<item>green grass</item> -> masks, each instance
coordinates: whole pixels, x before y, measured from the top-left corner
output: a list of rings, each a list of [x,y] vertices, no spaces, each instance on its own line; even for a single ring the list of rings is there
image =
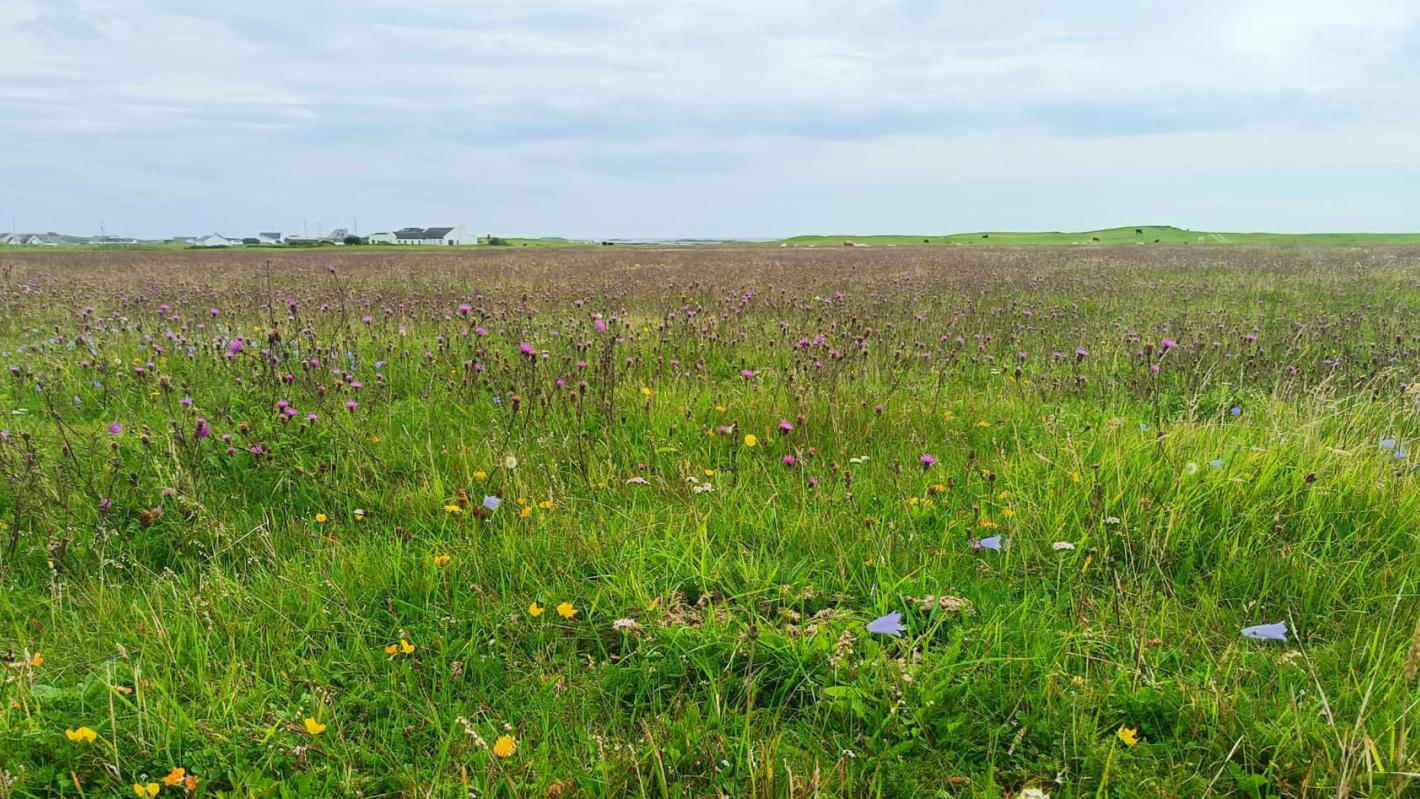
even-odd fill
[[[1412,395],[1420,284],[1413,251],[1240,250],[1183,262],[1159,249],[1109,255],[942,250],[927,254],[704,250],[629,266],[614,253],[512,251],[473,261],[415,253],[380,264],[356,253],[173,253],[165,260],[29,259],[0,281],[0,545],[0,653],[7,653],[0,693],[0,796],[116,796],[183,766],[206,796],[668,796],[1003,797],[1037,786],[1054,797],[1409,796],[1415,789],[1419,489],[1409,463],[1378,443],[1413,449],[1420,430]],[[1242,627],[1281,620],[1294,631],[1288,643],[1245,640]],[[904,614],[904,637],[870,636],[865,623],[893,610]],[[1005,551],[973,550],[973,539],[1006,537]],[[489,751],[502,734],[517,740],[511,758]],[[66,739],[81,724],[98,733],[92,745]],[[484,519],[475,510],[492,494],[504,503]],[[1121,726],[1140,730],[1135,747],[1115,736]],[[619,319],[597,332],[594,313]],[[215,435],[193,437],[200,416]]]
[[[1170,226],[1139,226],[1076,232],[1023,232],[1001,231],[932,235],[809,235],[792,237],[784,240],[789,246],[843,246],[844,241],[877,246],[965,245],[996,246],[1043,246],[1094,245],[1109,246],[1142,244],[1186,245],[1203,244],[1308,245],[1420,245],[1420,233],[1320,233],[1314,234],[1228,233],[1193,231]]]

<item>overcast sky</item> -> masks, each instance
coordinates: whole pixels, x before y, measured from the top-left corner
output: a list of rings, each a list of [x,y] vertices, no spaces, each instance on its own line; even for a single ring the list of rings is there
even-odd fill
[[[356,217],[362,233],[408,225],[466,224],[474,233],[592,237],[775,236],[795,234],[1088,228],[1154,223],[1218,230],[1420,230],[1420,3],[1415,0],[1078,0],[932,2],[928,0],[239,0],[0,0],[0,223],[20,229],[164,235],[349,226]]]

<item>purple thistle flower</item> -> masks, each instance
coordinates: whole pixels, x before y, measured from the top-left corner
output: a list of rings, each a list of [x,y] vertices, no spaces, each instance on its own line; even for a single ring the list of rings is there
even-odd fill
[[[116,421],[109,425],[108,430],[111,434],[116,436],[122,434],[124,429],[122,425]]]
[[[924,469],[929,469],[937,464],[937,460],[932,454],[924,454],[920,456],[919,461]]]
[[[195,438],[199,440],[207,438],[211,436],[211,431],[206,418],[198,417],[194,433]]]
[[[754,371],[747,369],[743,369],[740,374],[743,379],[748,380],[753,379],[755,375]]]
[[[519,349],[522,355],[531,358],[535,358],[537,354],[536,348],[530,343],[524,342],[520,344]]]
[[[466,315],[470,313],[472,309],[470,305],[465,303],[466,304],[460,304],[457,309],[458,313],[462,315]]]
[[[790,422],[786,420],[781,420],[779,424],[779,430],[786,433],[794,431],[794,426]]]
[[[242,340],[238,338],[231,341],[228,348],[231,355],[235,355],[241,353],[244,347]]]
[[[790,467],[794,466],[796,462],[796,458],[792,454],[783,456],[783,461],[784,465]]]
[[[607,324],[605,320],[599,318],[594,321],[594,327],[598,332],[605,331],[607,327]]]
[[[869,633],[894,637],[898,637],[906,630],[905,626],[901,623],[902,613],[895,611],[879,617],[868,623],[866,628]]]
[[[358,408],[358,403],[353,400],[347,400],[344,405],[347,410],[352,412]]]
[[[1167,351],[1177,346],[1176,341],[1170,338],[1163,338],[1160,343],[1161,349]]]

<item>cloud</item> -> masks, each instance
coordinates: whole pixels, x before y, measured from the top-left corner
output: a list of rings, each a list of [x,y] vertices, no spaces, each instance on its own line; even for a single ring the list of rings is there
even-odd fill
[[[991,4],[921,0],[709,0],[692,4],[642,0],[531,0],[516,4],[446,0],[315,0],[295,6],[270,0],[210,6],[174,0],[9,0],[0,7],[0,128],[6,131],[7,180],[0,184],[0,212],[24,220],[20,227],[92,230],[102,218],[109,229],[150,235],[295,226],[302,218],[358,216],[376,226],[458,221],[499,232],[606,236],[787,234],[806,229],[947,230],[974,227],[1100,226],[1149,219],[1199,227],[1406,226],[1395,200],[1417,201],[1383,175],[1420,169],[1413,136],[1420,131],[1420,8],[1407,0],[1245,0],[1188,4],[1107,0],[1084,5],[1020,0]],[[978,202],[961,208],[945,187],[970,187]],[[1226,187],[1253,200],[1245,206],[1204,190]],[[1327,195],[1340,187],[1358,196],[1343,206]]]

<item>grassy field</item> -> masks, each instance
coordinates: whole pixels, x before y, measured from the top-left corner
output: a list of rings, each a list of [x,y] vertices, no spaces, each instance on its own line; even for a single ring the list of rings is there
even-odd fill
[[[1170,226],[1139,226],[1076,232],[981,232],[944,235],[826,235],[798,236],[783,240],[790,246],[842,246],[845,241],[875,246],[966,245],[979,246],[1042,246],[1164,244],[1168,245],[1233,244],[1312,246],[1329,245],[1420,245],[1420,233],[1323,233],[1313,234],[1229,233],[1193,231]]]
[[[1416,371],[1420,366],[1420,248],[799,249],[182,252],[4,255],[0,278],[0,796],[674,797],[1403,797],[1417,795],[1420,649]],[[1280,622],[1286,640],[1256,640],[1242,630]]]

